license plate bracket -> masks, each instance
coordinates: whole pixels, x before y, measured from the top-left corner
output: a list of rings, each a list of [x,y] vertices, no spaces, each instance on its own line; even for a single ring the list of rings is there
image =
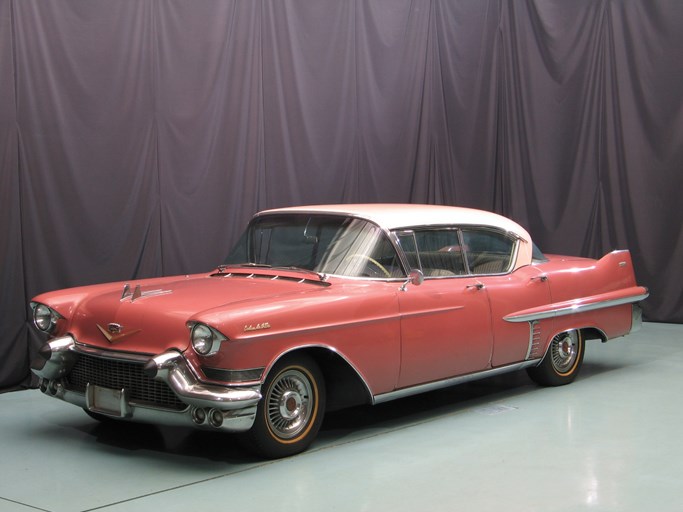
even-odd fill
[[[86,388],[86,405],[89,411],[119,418],[127,418],[131,416],[132,412],[129,403],[129,392],[125,389],[116,390],[95,385],[89,383]]]

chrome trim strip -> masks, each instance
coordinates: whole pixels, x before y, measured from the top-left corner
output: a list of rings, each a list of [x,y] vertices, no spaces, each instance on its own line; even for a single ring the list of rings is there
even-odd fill
[[[128,362],[141,363],[146,363],[154,354],[137,354],[126,352],[102,349],[87,346],[77,342],[75,344],[72,350],[78,353],[81,353],[104,359],[113,360],[123,360]]]
[[[649,296],[649,293],[636,295],[617,299],[608,300],[585,304],[578,304],[557,308],[542,312],[523,315],[513,315],[504,317],[504,320],[511,322],[527,322],[586,312],[606,308],[637,302],[643,300]]]
[[[536,359],[513,364],[460,376],[401,389],[394,391],[373,396],[373,405],[411,396],[426,392],[444,388],[463,383],[523,369],[529,367],[538,365],[542,359]]]

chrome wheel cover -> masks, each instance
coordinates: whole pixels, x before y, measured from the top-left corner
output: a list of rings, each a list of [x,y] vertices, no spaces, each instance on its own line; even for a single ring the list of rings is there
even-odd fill
[[[579,335],[578,331],[574,330],[568,332],[562,333],[553,338],[550,349],[553,368],[560,374],[565,374],[572,371],[579,355],[581,341]]]
[[[266,396],[267,418],[269,428],[273,434],[282,439],[292,439],[306,429],[312,416],[314,395],[312,383],[305,373],[297,369],[288,369],[277,376]]]

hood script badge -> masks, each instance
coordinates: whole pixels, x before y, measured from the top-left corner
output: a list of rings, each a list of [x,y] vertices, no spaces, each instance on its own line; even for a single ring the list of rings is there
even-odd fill
[[[127,337],[142,331],[138,329],[126,332],[123,332],[123,327],[119,324],[115,323],[111,323],[107,325],[107,330],[98,324],[96,324],[98,329],[102,333],[109,343],[113,343],[117,342],[126,337]]]
[[[257,331],[257,330],[270,329],[271,327],[270,323],[268,322],[264,322],[262,323],[246,325],[244,327],[244,332]]]

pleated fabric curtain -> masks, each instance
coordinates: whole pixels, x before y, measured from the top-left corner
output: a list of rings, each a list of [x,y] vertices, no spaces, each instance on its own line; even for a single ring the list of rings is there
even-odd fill
[[[518,0],[137,0],[0,0],[0,387],[29,382],[28,361],[40,342],[28,327],[28,300],[38,292],[77,285],[208,270],[220,263],[252,214],[264,208],[307,203],[402,202],[453,204],[494,210],[521,222],[545,251],[596,257],[616,248],[632,250],[639,282],[652,289],[644,310],[649,321],[683,322],[683,210],[679,199],[683,176],[683,2],[643,0]]]

